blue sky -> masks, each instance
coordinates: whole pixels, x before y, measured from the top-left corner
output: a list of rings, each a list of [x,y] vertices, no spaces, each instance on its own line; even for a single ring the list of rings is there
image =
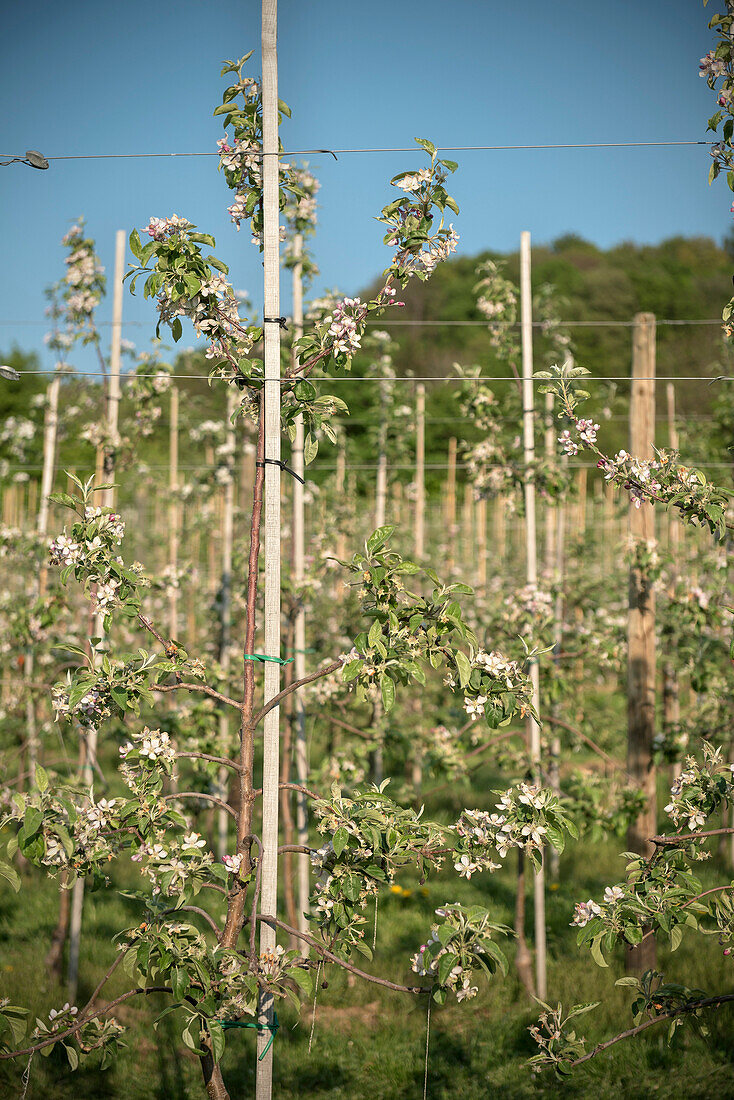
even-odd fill
[[[280,91],[294,112],[281,131],[286,149],[406,146],[417,134],[442,145],[703,140],[714,97],[697,72],[698,60],[713,42],[707,23],[716,3],[705,10],[698,0],[612,0],[607,5],[580,0],[527,0],[522,4],[485,0],[391,0],[280,0]],[[221,61],[255,49],[250,72],[259,74],[260,3],[201,0],[117,5],[87,1],[19,3],[2,0],[5,47],[1,75],[3,113],[1,152],[17,154],[31,147],[53,156],[101,153],[214,150],[222,123],[211,116],[225,83],[219,76]],[[708,188],[706,148],[450,153],[461,164],[451,187],[459,205],[460,252],[515,248],[524,228],[540,243],[572,230],[604,246],[623,240],[653,243],[673,234],[723,236],[729,227],[731,197],[723,180]],[[43,344],[43,289],[63,274],[61,237],[73,218],[84,215],[110,275],[116,229],[145,225],[150,217],[179,213],[216,235],[218,252],[230,265],[234,286],[248,290],[256,306],[261,300],[261,265],[244,227],[238,236],[225,211],[231,199],[213,157],[60,162],[43,173],[18,164],[0,170],[0,220],[4,252],[0,305],[0,348],[36,349],[50,366]],[[322,273],[314,288],[335,287],[356,293],[388,262],[379,226],[371,219],[391,197],[388,178],[419,163],[415,154],[342,154],[337,162],[324,156],[308,158],[322,182],[316,254]],[[125,295],[125,321],[152,322],[125,332],[143,348],[155,324],[151,305]],[[74,360],[82,370],[90,361],[82,351]],[[101,308],[100,320],[110,320],[110,301]]]

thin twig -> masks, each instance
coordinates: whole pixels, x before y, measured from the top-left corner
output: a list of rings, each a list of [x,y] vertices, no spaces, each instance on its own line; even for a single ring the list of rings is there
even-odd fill
[[[580,730],[564,721],[551,715],[547,715],[543,717],[549,724],[561,727],[576,736],[591,748],[611,766],[619,770],[627,772],[625,766],[611,757],[597,744]]]
[[[430,991],[425,987],[411,987],[391,982],[361,970],[332,953],[311,936],[291,927],[276,917],[263,914],[256,914],[256,919],[273,925],[303,940],[320,953],[323,958],[372,983],[377,984],[395,991],[416,994],[421,994]]]
[[[177,792],[163,797],[163,801],[167,802],[174,801],[185,798],[190,798],[204,800],[215,804],[226,811],[231,816],[236,819],[236,813],[227,803],[213,795],[207,793],[190,791],[184,792]]]
[[[151,690],[161,693],[166,693],[181,690],[187,690],[192,692],[204,694],[239,711],[242,711],[242,704],[236,700],[224,695],[207,685],[187,682],[178,682],[171,685],[152,685]]]
[[[205,919],[218,938],[221,934],[221,931],[211,916],[203,909],[199,907],[190,905],[184,905],[174,909],[164,910],[165,914],[173,914],[184,911],[194,913]]]
[[[176,751],[176,757],[202,759],[228,767],[236,771],[240,771],[240,766],[237,762],[230,759],[211,755],[199,752],[189,751]]]
[[[327,666],[294,682],[273,697],[252,719],[251,726],[255,728],[271,710],[278,706],[282,699],[298,689],[335,671],[342,666],[343,661],[339,659]]]

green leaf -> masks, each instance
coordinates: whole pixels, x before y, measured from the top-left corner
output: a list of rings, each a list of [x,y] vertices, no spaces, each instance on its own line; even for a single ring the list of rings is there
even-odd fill
[[[386,525],[375,530],[367,540],[366,547],[368,554],[373,555],[385,545],[395,530],[395,525]]]
[[[44,793],[49,788],[49,782],[47,773],[43,767],[38,763],[35,768],[35,783],[40,793]]]
[[[142,255],[142,244],[137,230],[133,229],[129,236],[129,242],[130,250],[137,259],[140,260]]]
[[[461,689],[465,688],[469,681],[471,676],[471,665],[466,655],[460,651],[455,651],[454,656],[459,677],[459,682]]]
[[[298,986],[308,995],[312,992],[313,986],[312,976],[309,972],[300,967],[293,967],[288,973]]]
[[[381,690],[383,705],[387,713],[392,707],[395,700],[395,684],[389,676],[383,675],[381,678]]]
[[[601,949],[601,937],[597,937],[591,942],[590,949],[592,957],[598,966],[605,968],[607,968],[608,964],[603,955]]]
[[[418,138],[414,138],[415,142],[424,149],[432,156],[436,153],[436,148],[433,143],[426,139]]]
[[[458,964],[458,956],[454,953],[448,952],[439,958],[438,969],[438,980],[441,985],[445,985],[451,971]]]
[[[18,893],[20,889],[20,877],[13,867],[3,861],[0,861],[0,877],[4,878],[11,886],[16,893]]]
[[[219,1062],[224,1052],[226,1044],[225,1034],[220,1022],[216,1019],[210,1019],[207,1025],[211,1042],[212,1053],[215,1064]]]
[[[338,857],[346,846],[349,840],[349,834],[345,827],[339,827],[335,832],[332,839],[332,843],[336,857]]]
[[[304,465],[308,466],[316,456],[319,446],[319,442],[309,433],[305,436],[304,444],[303,457],[304,461]]]

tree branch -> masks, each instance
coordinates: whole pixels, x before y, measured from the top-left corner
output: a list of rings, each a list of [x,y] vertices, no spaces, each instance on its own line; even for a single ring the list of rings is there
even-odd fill
[[[651,842],[658,847],[678,847],[683,842],[722,835],[726,835],[734,833],[734,828],[728,827],[714,830],[673,835],[664,835],[654,836],[650,838]]]
[[[611,766],[619,770],[627,772],[625,766],[611,757],[597,744],[580,730],[574,727],[562,720],[548,715],[544,715],[544,720],[550,724],[564,729],[578,737]]]
[[[599,1044],[586,1054],[567,1064],[572,1068],[591,1059],[604,1050],[624,1039],[635,1036],[650,1027],[666,1019],[672,1018],[678,1015],[707,1007],[713,1007],[727,1002],[734,1001],[734,994],[725,994],[715,997],[709,998],[677,1007],[661,1014],[604,1042]]]
[[[228,767],[236,771],[240,772],[240,766],[237,762],[230,759],[211,755],[199,752],[189,751],[176,751],[175,756],[178,758],[193,758],[202,759]]]
[[[242,704],[236,700],[224,695],[207,685],[180,681],[171,685],[152,685],[151,690],[161,693],[166,693],[181,690],[187,690],[193,692],[204,694],[214,699],[239,711],[242,711]]]
[[[283,698],[302,687],[323,677],[340,668],[344,662],[339,659],[327,666],[313,673],[294,682],[273,697],[253,718],[251,724],[252,728],[256,727],[269,712],[279,705]]]
[[[213,795],[207,793],[190,791],[185,791],[163,796],[163,801],[167,802],[174,801],[185,798],[191,798],[203,800],[213,803],[225,810],[236,820],[237,814],[227,803]]]
[[[83,1019],[79,1018],[75,1024],[66,1030],[58,1033],[30,1047],[14,1051],[0,1053],[0,1060],[5,1060],[31,1054],[37,1051],[64,1039],[78,1032],[85,1023],[104,1015],[117,1005],[136,995],[158,993],[173,993],[170,986],[153,986],[151,987],[139,987],[119,996],[97,1012],[91,1014]]]
[[[257,913],[255,919],[271,924],[308,943],[312,948],[320,953],[323,958],[372,983],[377,984],[395,991],[416,994],[429,992],[427,987],[410,987],[391,982],[363,971],[335,955],[309,935],[291,927],[276,917]]]
[[[190,905],[184,905],[174,909],[165,910],[163,915],[173,914],[184,911],[194,913],[205,919],[212,929],[217,937],[221,936],[221,931],[211,916],[203,909],[199,907]]]

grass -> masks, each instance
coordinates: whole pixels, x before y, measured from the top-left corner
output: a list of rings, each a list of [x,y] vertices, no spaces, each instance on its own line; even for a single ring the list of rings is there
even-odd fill
[[[495,1094],[505,1100],[535,1097],[659,1098],[723,1098],[734,1095],[731,1007],[709,1014],[710,1037],[706,1043],[685,1029],[668,1048],[665,1025],[648,1030],[643,1038],[621,1042],[562,1083],[523,1064],[536,1051],[526,1028],[537,1017],[537,1007],[526,998],[511,967],[508,977],[485,982],[477,1000],[432,1010],[427,1092],[431,1100],[479,1100]],[[286,1005],[280,1010],[281,1027],[275,1042],[275,1094],[280,1098],[400,1100],[423,1095],[427,1003],[353,979],[329,967],[327,988],[318,992],[312,1049],[308,1050],[313,1005],[305,1004],[300,1017]],[[198,1061],[182,1044],[171,1014],[155,1030],[153,1021],[167,1000],[158,996],[124,1003],[117,1018],[127,1026],[126,1047],[111,1069],[84,1068],[70,1074],[63,1051],[33,1058],[26,1099],[52,1097],[56,1100],[192,1100],[203,1095]],[[620,839],[575,844],[562,856],[560,880],[547,889],[549,1000],[569,1004],[600,1000],[602,1005],[579,1022],[590,1045],[631,1026],[628,992],[613,985],[624,969],[621,954],[611,959],[609,969],[597,969],[587,952],[578,949],[569,921],[575,901],[597,896],[623,874]],[[445,874],[429,881],[422,892],[406,875],[407,898],[389,894],[380,899],[375,972],[402,981],[408,977],[408,957],[427,936],[434,908],[445,900],[486,903],[498,920],[512,924],[515,884],[510,869],[466,882]],[[8,890],[0,893],[0,966],[3,995],[39,1014],[68,999],[44,972],[43,960],[56,918],[57,896],[54,884],[30,870],[19,896]],[[114,956],[113,935],[138,921],[137,905],[112,889],[87,896],[79,998],[81,1004]],[[658,965],[668,979],[716,993],[732,988],[732,972],[715,937],[700,937],[688,931],[675,955],[661,948]],[[222,1069],[234,1098],[254,1095],[254,1031],[230,1031]],[[0,1063],[0,1095],[21,1096],[25,1060]],[[721,882],[726,873],[716,859],[700,867],[706,885]],[[125,991],[124,978],[114,977],[106,996]],[[445,810],[463,795],[455,790],[446,799]],[[498,784],[484,780],[483,795]]]

